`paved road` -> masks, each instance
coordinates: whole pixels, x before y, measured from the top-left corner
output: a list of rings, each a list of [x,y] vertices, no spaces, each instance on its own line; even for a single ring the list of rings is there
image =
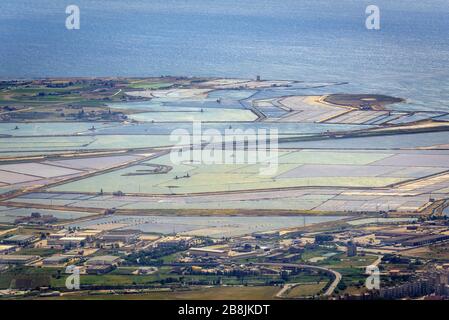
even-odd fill
[[[270,266],[280,266],[298,268],[305,269],[309,269],[323,272],[330,275],[334,279],[324,294],[325,296],[329,296],[333,293],[340,281],[341,281],[342,277],[340,273],[331,269],[326,268],[317,266],[307,265],[288,263],[255,263],[255,265]],[[290,287],[284,286],[277,294],[276,296],[280,296]]]
[[[285,284],[280,291],[277,292],[276,295],[277,298],[284,298],[284,294],[289,290],[301,284],[297,283],[291,283],[289,284]]]
[[[112,95],[113,96],[115,96],[121,92],[122,92],[122,89],[119,90],[119,91]]]

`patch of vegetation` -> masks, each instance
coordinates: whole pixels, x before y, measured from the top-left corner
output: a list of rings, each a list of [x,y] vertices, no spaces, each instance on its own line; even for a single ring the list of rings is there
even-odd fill
[[[225,300],[270,300],[275,299],[275,295],[279,288],[271,286],[265,286],[243,287],[223,287],[201,288],[190,290],[177,291],[159,292],[154,292],[142,294],[117,294],[111,295],[99,294],[89,295],[85,294],[79,295],[67,295],[59,297],[48,298],[51,299],[64,299],[87,300],[212,300],[216,299]]]
[[[376,256],[369,255],[349,257],[342,253],[331,257],[318,264],[328,267],[332,269],[339,268],[359,268],[363,269],[365,267],[370,265],[377,260]]]
[[[174,84],[173,83],[155,82],[157,83],[145,82],[135,82],[128,85],[128,87],[136,89],[162,89],[170,87]]]
[[[289,291],[286,296],[290,298],[298,298],[302,297],[313,296],[321,294],[324,287],[326,286],[327,282],[319,282],[315,283],[302,283],[297,286],[296,286]]]

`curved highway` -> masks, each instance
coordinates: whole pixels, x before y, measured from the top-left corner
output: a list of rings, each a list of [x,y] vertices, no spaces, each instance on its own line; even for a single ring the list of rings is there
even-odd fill
[[[343,276],[338,272],[331,269],[326,268],[318,266],[306,265],[290,263],[254,263],[254,265],[269,266],[281,266],[293,268],[308,269],[323,272],[331,276],[332,280],[331,284],[329,285],[324,294],[326,296],[331,296],[334,291],[341,280]],[[290,286],[286,286],[278,292],[277,296],[281,296]]]

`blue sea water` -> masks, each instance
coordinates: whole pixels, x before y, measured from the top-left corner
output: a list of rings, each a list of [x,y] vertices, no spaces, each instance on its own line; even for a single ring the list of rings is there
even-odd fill
[[[349,82],[345,85],[305,89],[303,93],[355,92],[388,94],[406,98],[408,102],[406,109],[442,111],[449,111],[449,0],[412,1],[408,0],[378,0],[374,1],[356,0],[257,0],[150,0],[2,0],[0,4],[0,78],[59,76],[147,76],[170,75],[238,77],[253,77],[259,73],[263,78],[314,81]],[[70,4],[79,5],[81,12],[81,29],[69,31],[65,27],[65,7]],[[366,6],[374,3],[379,6],[381,14],[381,30],[375,31],[365,29]]]

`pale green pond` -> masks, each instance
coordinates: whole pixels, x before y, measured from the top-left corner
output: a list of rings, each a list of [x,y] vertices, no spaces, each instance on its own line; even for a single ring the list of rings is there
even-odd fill
[[[139,113],[129,115],[129,118],[137,121],[148,122],[191,122],[195,121],[210,122],[229,122],[238,121],[242,122],[249,121],[253,121],[257,119],[257,116],[249,110],[243,109],[229,109],[207,108],[203,109],[199,108],[179,107],[168,111],[159,111]]]

